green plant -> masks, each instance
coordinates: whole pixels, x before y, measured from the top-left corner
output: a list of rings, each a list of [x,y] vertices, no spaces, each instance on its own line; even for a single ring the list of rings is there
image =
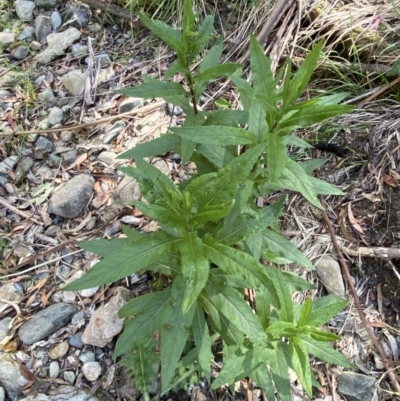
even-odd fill
[[[291,292],[313,288],[308,282],[293,274],[279,270],[275,265],[294,262],[312,270],[312,265],[280,232],[277,219],[281,213],[284,197],[265,208],[256,207],[254,199],[282,189],[299,192],[316,207],[322,208],[317,194],[342,194],[335,187],[309,175],[324,161],[312,160],[300,164],[290,158],[287,152],[287,145],[310,147],[291,132],[345,112],[352,108],[337,104],[347,95],[337,94],[304,101],[298,100],[306,88],[313,71],[316,67],[322,44],[318,43],[293,76],[288,62],[274,76],[268,59],[253,35],[250,42],[250,60],[253,85],[238,76],[239,64],[219,64],[223,45],[222,38],[218,38],[193,72],[190,67],[212,38],[213,18],[208,16],[197,30],[190,0],[184,0],[183,34],[160,21],[153,21],[140,13],[142,21],[177,53],[177,61],[165,74],[170,77],[179,72],[184,74],[188,92],[179,83],[158,81],[147,77],[143,86],[118,91],[129,96],[160,97],[182,108],[187,116],[184,125],[161,137],[127,151],[120,158],[135,158],[136,166],[120,168],[123,172],[137,180],[146,203],[134,200],[133,205],[162,226],[159,232],[145,234],[123,227],[126,238],[81,242],[80,247],[103,257],[87,274],[63,289],[76,290],[117,281],[142,269],[158,272],[167,284],[156,288],[154,292],[133,299],[119,311],[119,316],[127,319],[113,356],[129,355],[126,363],[134,373],[136,385],[145,394],[154,374],[155,348],[160,351],[162,393],[170,391],[177,369],[187,367],[188,374],[193,375],[193,364],[207,379],[211,377],[212,346],[219,337],[223,348],[223,368],[211,386],[215,388],[247,376],[261,386],[268,400],[274,399],[274,388],[283,401],[291,400],[288,368],[293,368],[307,393],[311,396],[314,380],[309,361],[309,353],[331,363],[353,366],[327,343],[339,339],[336,335],[317,329],[347,305],[347,301],[332,295],[298,305],[292,300]],[[196,107],[199,98],[209,82],[227,74],[239,91],[244,110],[221,109],[215,112],[203,112]],[[183,162],[195,161],[198,173],[178,186],[142,158],[172,151],[180,152]],[[242,297],[244,288],[254,288],[256,295],[256,314]],[[259,260],[270,261],[268,268]],[[248,129],[238,127],[247,124]]]

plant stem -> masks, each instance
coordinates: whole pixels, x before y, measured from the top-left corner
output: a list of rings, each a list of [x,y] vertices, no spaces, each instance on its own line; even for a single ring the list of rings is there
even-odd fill
[[[194,89],[193,84],[193,79],[191,74],[186,74],[186,78],[189,88],[193,105],[194,114],[198,114],[197,104],[196,101]]]

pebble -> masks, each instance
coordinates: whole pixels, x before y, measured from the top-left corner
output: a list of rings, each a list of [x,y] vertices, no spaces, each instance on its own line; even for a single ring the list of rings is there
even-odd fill
[[[62,24],[62,19],[60,14],[58,11],[54,11],[51,15],[52,25],[52,31],[55,32],[59,29]]]
[[[65,341],[58,344],[53,348],[51,349],[49,353],[49,357],[52,359],[57,359],[61,358],[66,355],[69,349],[69,345],[68,342]]]
[[[45,10],[49,10],[57,6],[57,0],[36,0],[36,3],[37,7]]]
[[[60,134],[60,139],[64,141],[64,142],[68,142],[72,140],[73,136],[73,132],[71,131],[65,131]]]
[[[53,107],[52,109],[51,107],[48,117],[48,121],[51,126],[54,126],[61,123],[64,117],[63,111],[58,107]]]
[[[78,150],[72,149],[62,153],[61,152],[61,156],[66,164],[69,165],[70,165],[76,160],[77,156],[77,151]]]
[[[71,337],[69,340],[69,345],[76,348],[83,348],[84,344],[82,341],[82,338],[83,332],[78,332],[72,336]]]
[[[78,217],[86,207],[90,199],[93,190],[94,182],[94,178],[88,175],[81,174],[74,177],[68,181],[52,195],[50,202],[49,212],[59,216],[72,219]]]
[[[143,101],[144,100],[140,98],[130,97],[130,98],[123,100],[120,104],[118,108],[118,111],[120,114],[132,111],[134,109],[140,105]]]
[[[35,6],[35,2],[31,1],[18,0],[14,3],[16,12],[19,18],[24,21],[31,21],[33,18],[33,11]]]
[[[0,401],[4,401],[5,399],[5,391],[3,387],[0,387]]]
[[[356,373],[350,372],[343,372],[337,376],[338,383],[338,387],[337,389],[341,394],[345,396],[348,401],[371,401],[374,399],[375,387],[376,380],[372,377]]]
[[[78,291],[77,292],[81,297],[85,298],[89,298],[93,296],[96,293],[100,287],[98,286],[91,288]],[[81,270],[77,270],[67,281],[66,284],[68,284],[80,278],[85,275],[85,272]],[[72,291],[64,291],[63,293],[65,294],[71,292],[75,293]]]
[[[14,283],[9,282],[11,283],[7,283],[0,287],[0,299],[16,302],[20,301],[22,299],[23,295],[20,291],[14,284]],[[7,303],[0,302],[0,313],[11,306]]]
[[[327,290],[331,294],[335,294],[344,297],[346,293],[341,271],[339,264],[336,259],[329,256],[324,256],[317,262],[315,266],[317,274],[323,284]]]
[[[41,50],[42,46],[39,42],[35,41],[32,41],[30,45],[30,49],[34,51],[38,51]]]
[[[54,102],[56,99],[54,94],[52,90],[48,89],[38,94],[38,100],[39,102],[48,103]]]
[[[99,362],[94,361],[92,362],[88,362],[84,363],[82,367],[82,371],[87,380],[92,381],[93,381],[97,380],[100,375],[102,370],[100,365]]]
[[[11,354],[7,353],[0,352],[0,384],[6,391],[10,399],[15,399],[21,389],[17,382],[21,375],[19,365],[11,356]]]
[[[1,43],[4,47],[5,46],[9,45],[15,42],[15,34],[10,32],[0,32],[0,45]]]
[[[16,59],[18,60],[22,60],[26,58],[29,54],[29,50],[26,46],[20,45],[11,51],[11,56]]]
[[[33,318],[23,324],[19,329],[19,338],[25,345],[30,345],[43,339],[66,325],[76,311],[76,308],[72,305],[64,303],[56,303],[40,311],[33,316]]]
[[[165,160],[157,158],[158,159],[153,159],[152,163],[151,164],[164,174],[168,176],[170,173],[170,168],[168,164]]]
[[[10,323],[12,319],[11,317],[7,317],[0,320],[0,342],[4,339],[7,334],[7,333],[9,326]]]
[[[39,138],[37,139],[35,144],[36,156],[37,159],[41,159],[47,154],[52,152],[54,148],[53,143],[49,140],[43,136],[39,136]]]
[[[35,29],[34,27],[29,25],[24,28],[18,37],[19,40],[22,41],[31,42],[34,40],[35,36]]]
[[[64,380],[68,381],[70,384],[74,384],[75,380],[76,377],[74,372],[70,371],[65,371],[64,374]]]
[[[22,157],[18,164],[16,169],[15,180],[15,184],[17,184],[21,182],[34,164],[34,162],[33,158],[28,156],[29,157]]]
[[[41,14],[36,17],[35,22],[35,29],[36,37],[37,41],[41,43],[42,44],[46,44],[47,42],[47,37],[52,31],[52,22],[50,17],[49,16],[41,15]]]
[[[90,351],[86,351],[79,356],[79,360],[83,363],[91,362],[95,361],[95,356],[94,352]]]
[[[114,162],[117,155],[116,153],[107,151],[104,151],[100,153],[98,157],[100,161],[108,165],[113,165]]]
[[[182,114],[182,110],[179,106],[175,106],[171,103],[168,103],[167,106],[167,111],[168,115],[173,116],[178,116]]]
[[[123,121],[119,121],[113,125],[108,129],[103,138],[103,144],[108,144],[112,142],[123,130],[125,128],[125,124]]]
[[[13,170],[18,160],[18,156],[12,156],[8,157],[1,162],[0,163],[0,173],[3,174],[8,174],[6,173],[10,170]]]
[[[49,370],[49,374],[50,378],[54,378],[57,377],[60,371],[60,367],[58,362],[56,361],[52,361],[50,364]]]

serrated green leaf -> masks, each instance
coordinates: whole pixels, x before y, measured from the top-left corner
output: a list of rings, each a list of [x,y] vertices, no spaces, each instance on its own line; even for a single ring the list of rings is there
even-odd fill
[[[201,144],[218,145],[234,145],[255,144],[255,138],[254,134],[242,128],[223,126],[203,126],[201,127],[175,127],[170,130],[182,138],[185,138]]]
[[[196,150],[200,153],[218,168],[224,168],[228,163],[234,159],[233,155],[225,148],[220,146],[211,145],[203,144],[199,144]]]
[[[210,68],[215,66],[219,64],[219,61],[221,57],[223,48],[223,36],[219,36],[217,40],[210,50],[207,53],[202,60],[199,66],[199,72],[202,73],[209,69]]]
[[[211,351],[211,347],[212,345],[208,327],[205,319],[204,312],[200,305],[197,304],[193,320],[192,329],[195,344],[198,351],[198,360],[202,370],[207,379],[209,380],[211,376],[211,363],[213,359],[213,355]]]
[[[330,195],[345,195],[345,193],[335,186],[327,182],[311,176],[309,176],[309,180],[313,186],[315,194]]]
[[[186,237],[179,245],[181,256],[181,264],[182,274],[185,279],[185,287],[183,301],[183,313],[186,313],[197,299],[200,293],[205,286],[209,275],[209,268],[210,270],[208,259],[203,256],[203,245],[201,239],[197,236],[195,232],[190,232]]]
[[[298,192],[311,203],[322,210],[323,208],[315,194],[314,187],[310,180],[308,175],[304,171],[297,163],[288,158],[285,167],[283,171],[283,175],[291,182]]]
[[[103,257],[107,256],[117,251],[131,242],[128,238],[117,238],[110,240],[103,239],[99,239],[88,241],[82,241],[78,242],[79,247],[87,251]]]
[[[238,275],[246,280],[249,284],[249,288],[263,288],[259,285],[265,286],[271,295],[274,306],[280,307],[279,301],[277,296],[275,287],[271,279],[267,275],[264,268],[252,257],[246,253],[231,247],[205,240],[204,243],[204,251],[206,256],[222,270],[229,274]]]
[[[214,17],[210,15],[206,16],[203,22],[199,28],[197,37],[194,41],[195,46],[196,45],[191,53],[191,57],[195,57],[196,56],[201,52],[202,52],[210,38],[214,29]]]
[[[313,309],[308,318],[306,324],[311,325],[317,327],[323,325],[339,313],[343,308],[347,306],[348,300],[332,294],[321,298],[313,302]]]
[[[262,237],[261,233],[257,232],[258,233],[253,233],[247,236],[244,243],[245,251],[255,258],[253,259],[259,260],[261,256],[262,241]]]
[[[224,110],[220,110],[213,112],[207,112],[206,116],[207,118],[206,123],[205,121],[205,126],[236,126],[240,124],[246,124],[249,119],[249,112],[242,110],[233,110],[228,109]],[[255,131],[250,129],[250,131],[255,133]]]
[[[289,288],[283,276],[278,269],[273,267],[268,269],[268,273],[271,277],[274,283],[275,288],[279,299],[280,305],[278,312],[280,318],[280,322],[287,322],[294,323],[293,302],[289,289]]]
[[[190,74],[190,70],[186,67],[186,65],[179,60],[176,60],[164,73],[164,77],[166,78],[170,78],[177,74],[177,73],[181,72],[186,74]]]
[[[297,274],[285,271],[281,271],[281,273],[284,277],[285,281],[289,287],[290,291],[303,291],[316,288],[313,284],[302,278],[297,275]]]
[[[340,336],[336,335],[336,334],[320,330],[314,328],[310,328],[310,335],[314,340],[327,342],[331,342],[336,341],[340,339]]]
[[[114,358],[119,356],[137,346],[147,337],[151,335],[164,324],[163,318],[167,310],[172,307],[170,303],[171,291],[170,287],[165,290],[141,296],[132,300],[121,309],[119,316],[122,317],[137,314],[133,319],[129,319],[125,324],[125,329],[119,336],[114,353]]]
[[[313,146],[307,142],[295,135],[291,134],[284,137],[287,145],[292,146],[301,147],[299,148],[304,148],[308,149],[313,148]]]
[[[221,219],[226,216],[226,215],[232,207],[233,201],[228,201],[223,203],[215,205],[210,205],[198,211],[194,216],[192,220],[195,223],[199,225],[209,222],[213,221],[217,221]]]
[[[236,288],[242,288],[240,289],[248,288],[248,283],[243,279],[242,279],[236,275],[227,273],[222,270],[222,269],[216,268],[214,268],[210,269],[210,275],[212,275],[213,276],[212,281],[217,284],[222,286],[225,285]]]
[[[314,269],[313,265],[309,262],[307,258],[297,249],[296,249],[292,243],[282,236],[278,234],[273,231],[267,229],[262,232],[263,238],[264,243],[266,247],[276,254],[283,257],[288,260],[294,263],[297,263],[309,269]]]
[[[267,136],[269,129],[268,125],[266,121],[266,113],[257,99],[253,99],[248,118],[249,130],[255,134],[256,138],[256,142],[260,144],[267,140]]]
[[[315,170],[321,166],[325,163],[327,159],[325,158],[321,158],[319,159],[312,159],[301,162],[298,163],[302,169],[307,173],[305,174],[310,174]]]
[[[211,67],[199,74],[196,78],[206,82],[228,75],[235,73],[236,71],[242,67],[242,65],[237,63],[223,63],[225,64],[221,64],[215,65]]]
[[[94,266],[82,277],[63,288],[63,291],[76,291],[104,284],[112,283],[117,281],[147,267],[151,263],[163,258],[172,245],[178,244],[181,240],[170,236],[163,232],[158,232],[146,235],[142,239],[137,241],[132,244],[128,244],[122,247],[116,252],[106,257]]]
[[[222,243],[226,245],[231,245],[235,244],[248,236],[253,233],[257,232],[263,228],[262,223],[260,223],[260,219],[258,215],[240,215],[235,221],[232,228],[227,230],[223,229],[217,235],[217,239]]]
[[[190,0],[184,0],[183,11],[183,25],[184,33],[183,37],[185,38],[185,33],[189,38],[191,37],[190,32],[194,31],[195,18],[195,14],[194,16],[192,5],[192,1]]]
[[[228,75],[229,79],[235,84],[239,91],[242,104],[245,111],[250,111],[251,109],[252,102],[255,97],[254,90],[249,83],[245,80],[241,78],[234,75]]]
[[[266,137],[267,147],[266,146],[267,161],[269,177],[271,183],[277,183],[279,178],[282,174],[284,170],[288,160],[286,144],[284,137],[280,137],[273,133],[268,133]]]
[[[177,53],[179,58],[183,60],[184,58],[184,45],[182,40],[182,36],[174,29],[162,21],[149,19],[145,14],[138,12],[139,17],[146,26],[149,29],[157,36]]]
[[[287,356],[289,352],[287,344],[279,341],[277,345],[274,353],[272,353],[271,358],[266,362],[270,367],[271,372],[273,380],[280,398],[283,401],[292,401],[291,392],[291,387],[289,377]]]
[[[192,107],[187,99],[187,96],[189,96],[189,93],[185,94],[187,95],[185,96],[172,93],[167,95],[163,95],[163,98],[166,102],[171,103],[175,106],[179,106],[187,116],[191,116],[194,112],[193,107]]]
[[[272,381],[271,374],[265,364],[262,364],[259,368],[254,371],[250,376],[253,381],[258,384],[258,385],[262,390],[265,397],[267,401],[272,401],[276,400],[275,395],[274,385]]]
[[[354,369],[354,365],[346,358],[340,353],[332,348],[328,343],[322,342],[317,341],[311,338],[302,338],[303,341],[306,347],[308,352],[313,355],[324,361],[341,366],[352,369]]]
[[[309,298],[307,298],[304,303],[302,307],[300,317],[299,317],[297,325],[301,328],[305,326],[312,310],[312,300]]]
[[[186,138],[182,138],[181,151],[182,163],[187,163],[191,158],[196,148],[197,143],[190,139]],[[204,120],[201,115],[197,114],[191,114],[187,115],[183,127],[199,127],[204,124]]]
[[[165,392],[175,374],[176,365],[180,359],[188,337],[196,308],[196,302],[192,306],[186,313],[183,313],[184,305],[184,299],[185,281],[183,277],[180,279],[179,277],[174,280],[171,293],[174,299],[173,307],[167,309],[163,319],[164,324],[161,329],[161,374],[162,392]]]
[[[160,81],[152,81],[148,83],[145,83],[139,86],[121,89],[115,92],[131,97],[150,98],[159,97],[163,98],[164,95],[169,96],[181,96],[185,97],[187,94],[183,87],[178,83],[174,82]]]
[[[134,241],[138,240],[144,238],[142,237],[143,233],[140,232],[135,230],[124,224],[122,224],[121,227],[123,232],[127,237],[129,240]]]
[[[224,315],[229,316],[230,321],[254,343],[264,343],[267,339],[260,322],[245,301],[242,294],[235,289],[225,286],[216,286],[210,279],[205,288],[205,292],[207,295],[209,301],[214,305],[217,310],[221,311]]]
[[[301,383],[310,398],[312,394],[312,383],[311,374],[310,363],[306,346],[301,339],[295,337],[290,339],[289,344],[291,356],[293,367]]]
[[[140,144],[131,149],[128,150],[117,156],[117,159],[132,159],[141,158],[158,155],[178,149],[181,145],[182,140],[179,136],[172,134],[165,134],[151,141]]]
[[[257,99],[265,110],[276,110],[276,105],[274,78],[272,73],[270,60],[266,57],[262,48],[254,34],[252,34],[250,38],[250,62],[254,89]]]
[[[271,304],[272,304],[269,293],[266,291],[256,289],[256,313],[264,329],[268,328],[270,324],[271,312]]]

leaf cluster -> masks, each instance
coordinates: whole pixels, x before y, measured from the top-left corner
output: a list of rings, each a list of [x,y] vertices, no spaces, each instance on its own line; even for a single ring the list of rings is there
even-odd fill
[[[133,201],[134,206],[161,226],[160,231],[146,235],[124,227],[125,238],[80,242],[81,247],[104,258],[85,275],[64,289],[77,290],[115,282],[143,269],[151,270],[164,279],[155,291],[133,299],[119,311],[119,317],[126,318],[124,331],[118,339],[114,357],[129,353],[127,364],[132,370],[141,391],[145,392],[154,374],[154,363],[155,333],[159,339],[162,393],[173,388],[177,369],[183,374],[192,375],[195,368],[210,380],[213,356],[212,347],[217,339],[222,346],[224,365],[211,387],[216,388],[248,376],[261,386],[267,398],[273,400],[275,388],[282,400],[290,400],[289,368],[294,370],[307,393],[311,396],[314,380],[309,361],[309,353],[330,363],[351,367],[350,363],[329,345],[338,336],[318,329],[346,305],[347,301],[333,295],[298,305],[292,299],[291,292],[311,289],[311,285],[296,275],[281,271],[276,266],[282,263],[295,263],[310,269],[314,268],[300,251],[281,235],[277,221],[282,212],[284,197],[266,207],[256,207],[254,199],[282,189],[299,192],[312,204],[321,209],[317,194],[341,194],[336,188],[309,175],[324,161],[312,161],[300,164],[289,158],[287,145],[308,146],[291,133],[295,130],[348,111],[349,107],[338,104],[346,95],[327,96],[304,101],[298,100],[305,90],[318,61],[323,42],[318,43],[293,75],[290,60],[274,75],[271,64],[254,36],[250,39],[250,60],[252,84],[239,77],[240,64],[219,64],[224,41],[218,37],[193,72],[191,66],[212,38],[213,18],[207,16],[197,29],[191,0],[185,0],[182,34],[160,21],[153,21],[141,13],[141,21],[176,52],[178,61],[165,73],[168,78],[179,72],[184,73],[187,90],[178,83],[145,78],[144,85],[119,91],[129,96],[160,97],[182,108],[187,116],[183,126],[171,129],[171,133],[127,151],[119,157],[135,159],[135,167],[124,167],[120,170],[137,180],[145,201]],[[244,110],[221,109],[215,112],[198,111],[196,104],[209,82],[225,75],[229,77],[239,92]],[[142,158],[170,151],[180,152],[184,161],[196,162],[197,174],[178,186]],[[256,314],[242,296],[245,288],[254,288],[256,293]],[[268,260],[270,268],[263,265],[259,260]]]

